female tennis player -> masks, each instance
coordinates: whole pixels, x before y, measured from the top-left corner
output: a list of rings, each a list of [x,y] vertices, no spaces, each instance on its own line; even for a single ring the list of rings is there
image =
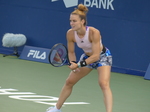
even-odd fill
[[[66,35],[67,35],[68,54],[71,65],[71,66],[68,67],[72,70],[69,75],[64,85],[60,94],[59,99],[55,107],[49,107],[46,112],[61,112],[61,108],[63,104],[70,95],[72,91],[73,87],[80,79],[84,77],[94,69],[98,70],[98,78],[99,84],[102,90],[104,99],[104,103],[106,108],[106,112],[112,112],[113,99],[112,94],[110,87],[110,76],[112,61],[112,57],[108,48],[107,48],[102,44],[100,32],[99,30],[93,27],[87,25],[86,15],[88,11],[88,8],[82,4],[79,4],[77,9],[74,10],[70,15],[70,21],[71,29],[68,30]],[[80,60],[77,64],[76,62],[75,47],[74,43],[77,43],[78,47],[82,49],[83,49],[84,53],[81,55]]]

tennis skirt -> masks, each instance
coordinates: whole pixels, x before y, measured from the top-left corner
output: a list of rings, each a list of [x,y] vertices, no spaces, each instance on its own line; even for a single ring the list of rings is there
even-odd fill
[[[97,69],[98,67],[105,66],[112,66],[112,56],[110,51],[107,47],[106,49],[106,52],[105,53],[101,53],[100,55],[100,59],[97,61],[86,66],[84,67],[87,67],[91,69]],[[89,56],[88,56],[84,53],[83,53],[80,58],[80,61],[86,60]]]

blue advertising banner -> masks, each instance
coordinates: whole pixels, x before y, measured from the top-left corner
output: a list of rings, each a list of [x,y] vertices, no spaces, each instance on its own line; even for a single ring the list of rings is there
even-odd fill
[[[150,63],[145,74],[144,79],[150,80]]]
[[[47,63],[49,63],[48,57],[49,55],[50,49],[41,48],[37,47],[29,46],[25,46],[19,58],[22,59],[33,61]]]

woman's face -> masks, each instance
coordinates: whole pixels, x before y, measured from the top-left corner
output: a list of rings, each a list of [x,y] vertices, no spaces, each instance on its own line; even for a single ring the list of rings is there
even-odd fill
[[[84,25],[84,20],[80,20],[82,19],[78,16],[80,15],[72,14],[70,16],[70,25],[73,31],[74,30],[76,31],[80,29],[84,26],[83,23]]]

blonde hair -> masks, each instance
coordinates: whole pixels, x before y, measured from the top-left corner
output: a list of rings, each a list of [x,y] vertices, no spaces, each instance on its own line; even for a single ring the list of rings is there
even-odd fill
[[[88,9],[85,5],[81,4],[80,3],[76,9],[75,7],[75,10],[70,14],[74,14],[79,15],[79,18],[80,16],[81,20],[85,20],[84,26],[88,25],[87,24],[87,20],[86,15],[88,11]]]

